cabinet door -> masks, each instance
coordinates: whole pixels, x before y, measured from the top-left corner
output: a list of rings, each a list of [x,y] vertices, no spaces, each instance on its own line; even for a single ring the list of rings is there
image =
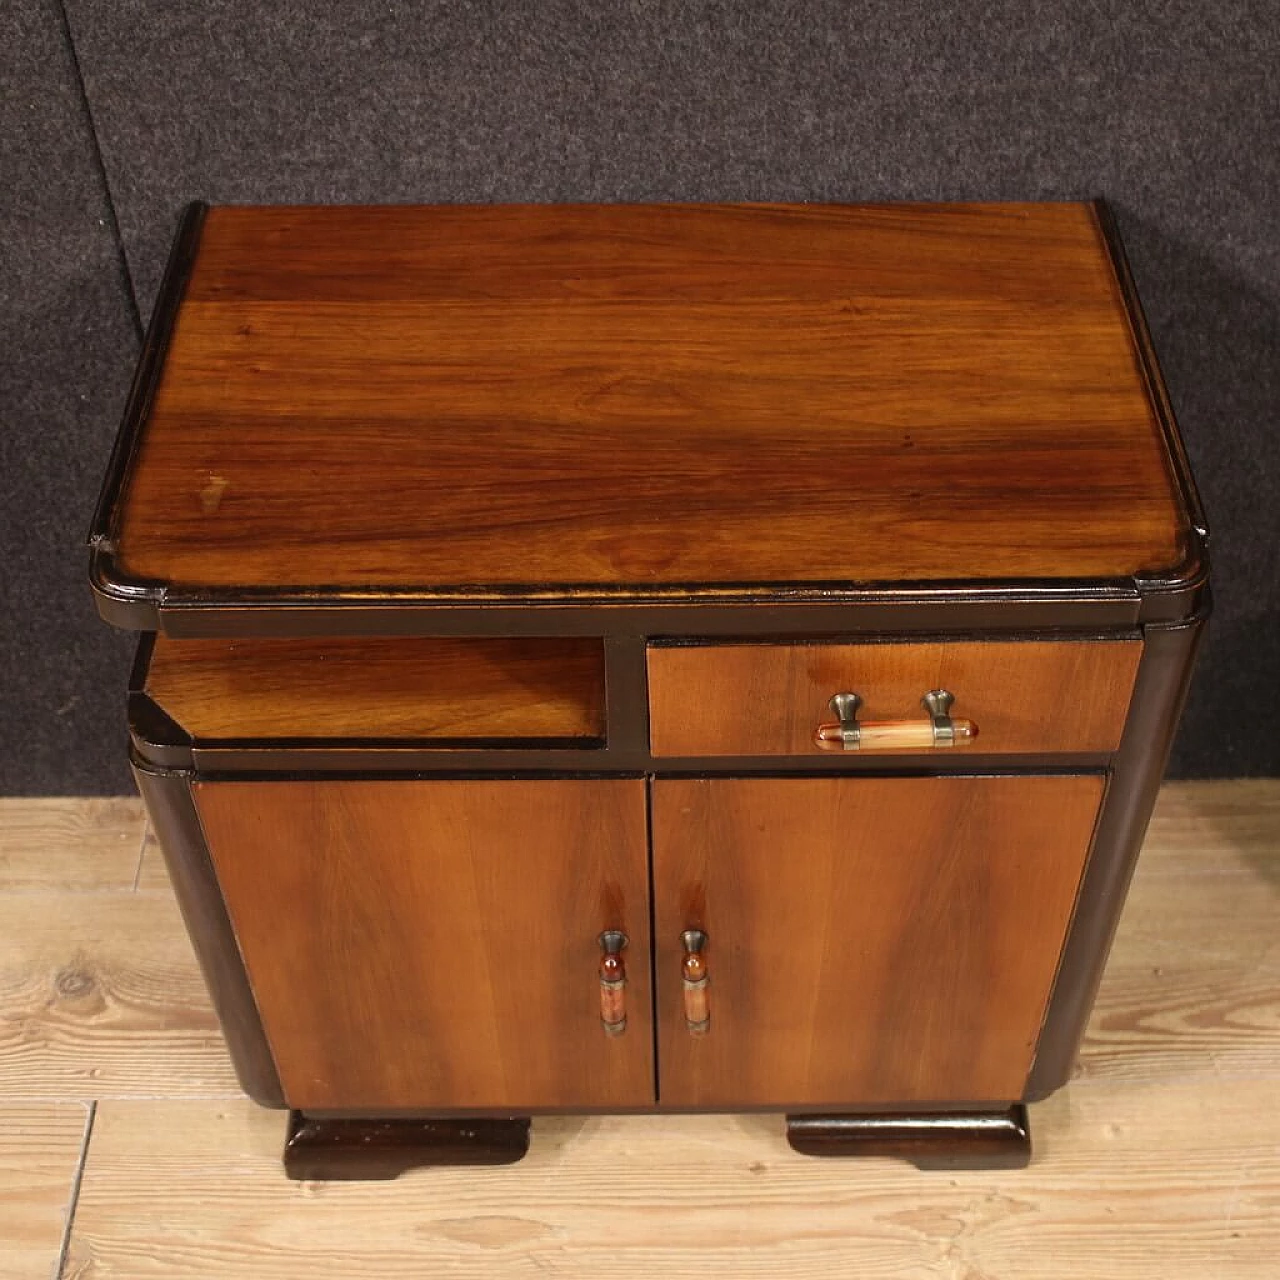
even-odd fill
[[[1012,1101],[1022,1094],[1092,837],[1104,779],[1092,775],[1051,777],[701,779],[656,781],[652,795],[660,1100],[666,1105],[715,1107]],[[686,1019],[682,934],[690,929],[704,930],[709,1026],[693,1035]]]
[[[214,864],[290,1106],[306,1109],[477,1108],[507,1110],[577,1106],[636,1106],[654,1101],[644,783],[640,780],[540,780],[536,781],[316,781],[215,782],[196,785],[196,800]],[[627,933],[626,1031],[607,1036],[601,1020],[600,933],[609,928]]]

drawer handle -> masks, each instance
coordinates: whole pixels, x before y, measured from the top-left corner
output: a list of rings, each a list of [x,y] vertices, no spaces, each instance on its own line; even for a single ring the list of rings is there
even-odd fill
[[[708,1033],[710,1026],[710,1020],[707,988],[709,981],[706,958],[703,952],[708,940],[707,934],[701,930],[691,929],[682,933],[681,940],[684,950],[682,962],[682,982],[685,1014],[687,1029],[691,1035],[699,1036]]]
[[[598,942],[603,953],[599,964],[599,979],[602,1027],[608,1036],[618,1036],[625,1032],[627,1023],[625,993],[626,983],[625,963],[622,954],[628,943],[627,935],[620,930],[607,930],[599,935]]]
[[[837,723],[821,723],[814,732],[815,745],[824,750],[927,749],[966,745],[978,736],[978,726],[969,719],[953,719],[949,713],[955,697],[947,690],[939,689],[925,694],[921,701],[930,718],[920,721],[858,721],[857,713],[862,701],[858,694],[850,692],[837,693],[829,701],[830,710],[837,716]]]

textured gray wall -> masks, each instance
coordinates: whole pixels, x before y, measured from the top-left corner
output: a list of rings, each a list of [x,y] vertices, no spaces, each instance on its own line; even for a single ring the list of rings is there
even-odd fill
[[[3,527],[0,608],[0,793],[124,791],[132,786],[126,766],[121,690],[131,645],[99,625],[86,590],[83,541],[136,354],[137,337],[93,140],[57,3],[27,0],[3,8],[0,86],[0,521]]]
[[[224,201],[1075,198],[1102,195],[1115,205],[1213,525],[1218,610],[1174,760],[1177,774],[1280,773],[1280,752],[1255,692],[1280,678],[1276,400],[1280,241],[1275,201],[1280,124],[1275,87],[1280,19],[1271,3],[1177,1],[1095,4],[860,2],[671,3],[235,4],[176,5],[162,0],[67,0],[69,25],[132,287],[144,313],[149,310],[179,207],[190,198]],[[45,328],[29,336],[18,316],[13,426],[5,439],[42,534],[22,545],[16,588],[64,621],[53,641],[42,626],[7,639],[23,741],[6,744],[6,786],[35,791],[118,787],[120,726],[100,683],[117,667],[117,646],[89,621],[73,539],[82,533],[124,380],[119,355],[129,344],[129,314],[105,234],[76,236],[75,211],[98,207],[102,195],[63,51],[21,67],[21,87],[62,125],[36,128],[21,159],[36,198],[4,233],[27,254]],[[53,23],[31,37],[58,44]]]

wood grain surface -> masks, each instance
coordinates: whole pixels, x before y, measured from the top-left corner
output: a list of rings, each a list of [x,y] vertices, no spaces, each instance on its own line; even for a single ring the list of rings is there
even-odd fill
[[[170,893],[95,893],[65,892],[0,893],[0,1097],[56,1100],[239,1093],[218,1026],[179,914]]]
[[[278,1169],[282,1118],[241,1103],[102,1104],[75,1221],[68,1275],[119,1280],[219,1278],[357,1280],[443,1275],[468,1280],[553,1276],[576,1280],[607,1276],[693,1280],[842,1280],[850,1278],[987,1280],[1273,1280],[1280,1243],[1280,1148],[1274,1140],[1275,1081],[1247,1080],[1232,1088],[1113,1082],[1070,1091],[1032,1109],[1037,1157],[1023,1172],[925,1174],[893,1161],[812,1160],[786,1150],[780,1116],[726,1116],[571,1118],[535,1121],[530,1156],[509,1168],[417,1170],[390,1184],[290,1184]]]
[[[661,1100],[674,1106],[829,1105],[958,1101],[1005,1103],[1021,1098],[1091,839],[1104,781],[1097,775],[1051,777],[915,778],[659,779],[653,785],[654,916]],[[711,1028],[703,1037],[687,1034],[681,988],[682,931],[705,930]]]
[[[524,1107],[646,1105],[654,1099],[648,955],[648,893],[645,786],[643,779],[596,780],[197,783],[196,802],[288,1103],[300,1109],[490,1107],[509,1114]],[[626,1035],[607,1037],[600,1024],[598,935],[611,928],[630,935]]]
[[[502,638],[341,638],[171,639],[158,637],[144,688],[171,717],[197,739],[263,738],[480,739],[602,738],[605,732],[603,645],[595,638],[506,639]]]
[[[125,492],[115,554],[123,573],[187,587],[447,592],[517,587],[543,595],[590,583],[634,592],[699,585],[1122,577],[1181,563],[1188,517],[1175,495],[1119,292],[1091,205],[924,206],[525,206],[469,208],[217,208],[210,210],[161,380]]]
[[[145,811],[138,797],[85,797],[70,801],[64,797],[0,797],[0,893],[24,889],[77,891],[132,888],[137,875],[145,825]]]
[[[809,1161],[786,1150],[780,1115],[538,1119],[529,1161],[500,1171],[429,1170],[378,1186],[290,1184],[279,1170],[285,1118],[229,1098],[176,1099],[210,1090],[207,1063],[225,1052],[215,1035],[197,1058],[189,1040],[103,1019],[86,1021],[58,1053],[101,1063],[103,1042],[142,1087],[131,1100],[100,1103],[63,1280],[273,1280],[448,1275],[481,1277],[655,1275],[681,1280],[722,1277],[978,1276],[1012,1280],[1272,1280],[1277,1251],[1277,1153],[1280,1149],[1280,953],[1274,931],[1280,892],[1280,783],[1252,780],[1168,785],[1163,788],[1073,1084],[1031,1112],[1036,1158],[1023,1173],[924,1175],[900,1164]],[[41,1071],[51,1060],[18,1053],[22,1032],[42,1015],[33,1003],[15,1012],[8,984],[0,1008],[9,1018],[0,1057],[0,1239],[0,1276],[47,1277],[71,1191],[85,1108],[14,1100],[36,1089],[112,1088],[113,1076]],[[49,857],[50,892],[0,891],[19,906],[2,924],[82,943],[86,964],[151,969],[154,1009],[167,1002],[178,1020],[189,1006],[195,961],[171,968],[151,958],[161,917],[132,918],[105,944],[76,913],[100,898],[129,898],[128,889],[89,893],[67,887],[67,863]],[[0,810],[0,849],[11,821],[21,832],[36,822],[17,800]],[[145,852],[139,886],[168,892],[155,849]],[[84,829],[86,800],[57,800],[67,832]],[[48,826],[52,805],[40,800],[33,811]]]
[[[89,1119],[89,1107],[75,1104],[0,1103],[0,1280],[58,1280],[70,1210],[75,1203],[76,1185]]]
[[[1280,944],[1276,943],[1280,904],[1280,781],[1255,779],[1167,784],[1161,792],[1076,1069],[1076,1079],[1202,1079],[1208,1089],[1223,1079],[1274,1075],[1280,1067]]]
[[[929,690],[946,689],[956,695],[952,715],[973,720],[980,731],[970,747],[949,749],[948,758],[960,759],[965,749],[991,753],[1111,752],[1119,746],[1142,648],[1141,640],[1093,641],[952,642],[939,643],[674,645],[648,647],[651,746],[654,756],[818,754],[812,737],[818,724],[835,719],[827,702],[837,692],[857,692],[863,700],[858,719],[928,721],[920,699]]]

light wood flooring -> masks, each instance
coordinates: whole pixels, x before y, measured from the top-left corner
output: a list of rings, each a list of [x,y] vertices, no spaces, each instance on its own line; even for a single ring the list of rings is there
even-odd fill
[[[138,801],[0,799],[0,1279],[149,1280],[420,1277],[797,1280],[952,1277],[956,1280],[1280,1277],[1280,782],[1170,784],[1162,794],[1074,1082],[1032,1112],[1035,1161],[1025,1172],[929,1174],[889,1161],[817,1161],[789,1152],[779,1117],[571,1118],[536,1121],[530,1157],[507,1169],[419,1170],[389,1184],[289,1183],[279,1167],[284,1115],[258,1109],[240,1095]]]

